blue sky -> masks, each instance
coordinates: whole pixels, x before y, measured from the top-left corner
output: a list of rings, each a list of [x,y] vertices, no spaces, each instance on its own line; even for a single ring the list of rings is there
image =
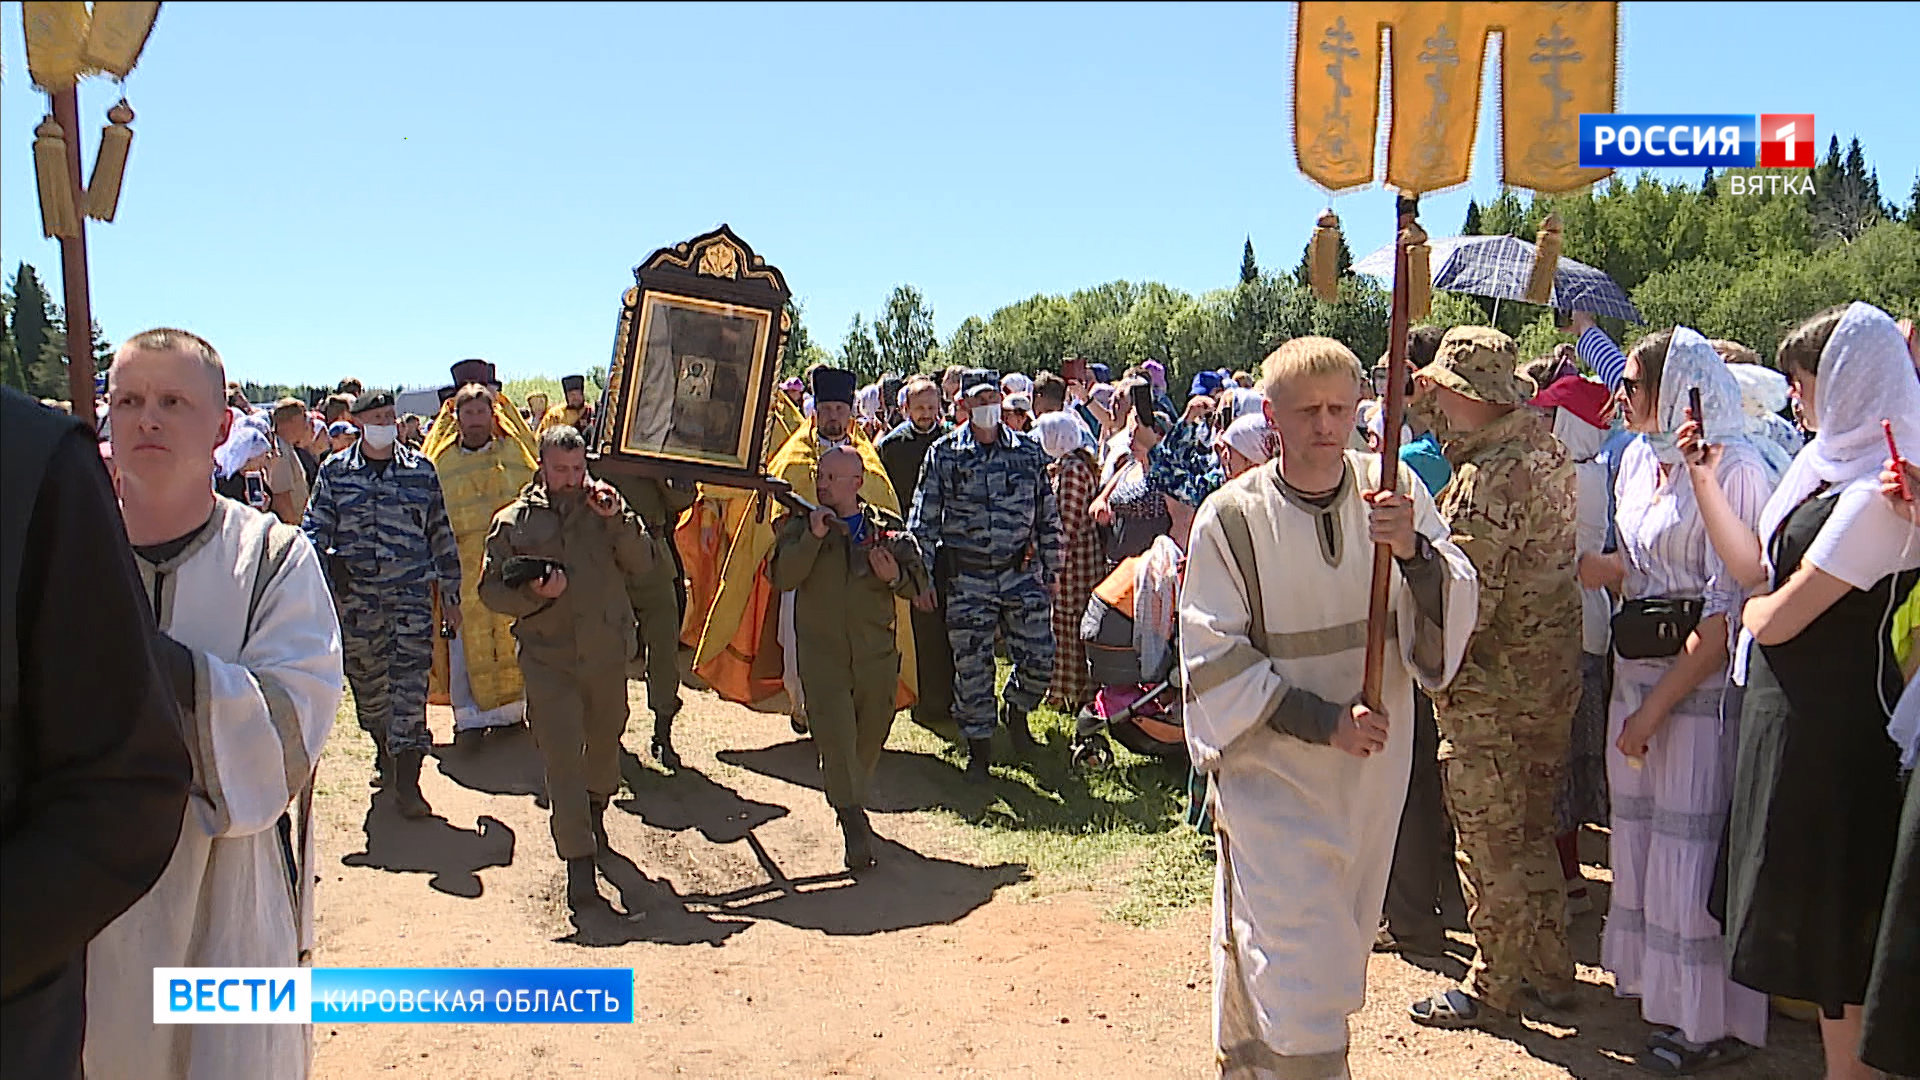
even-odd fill
[[[1264,265],[1294,265],[1325,197],[1296,172],[1289,129],[1289,5],[908,6],[320,5],[175,2],[168,2],[129,91],[137,133],[118,222],[90,225],[94,309],[110,338],[166,323],[201,331],[223,351],[236,377],[265,382],[439,383],[455,358],[484,355],[510,375],[575,372],[608,359],[618,298],[649,251],[727,222],[788,275],[822,344],[838,344],[854,311],[871,316],[895,283],[913,283],[927,296],[943,339],[962,319],[1029,296],[1131,278],[1198,291],[1230,283],[1249,234]],[[1620,112],[1814,112],[1819,137],[1860,135],[1888,193],[1903,202],[1920,165],[1910,93],[1920,5],[1633,3],[1624,4]],[[33,262],[58,295],[58,249],[40,236],[29,147],[45,101],[26,78],[18,3],[0,4],[0,263]],[[1423,201],[1423,219],[1435,235],[1456,231],[1467,198],[1497,193],[1493,132],[1485,116],[1469,188]],[[1392,198],[1378,189],[1335,200],[1357,257],[1388,241]],[[89,158],[115,88],[100,79],[83,85],[81,105]]]

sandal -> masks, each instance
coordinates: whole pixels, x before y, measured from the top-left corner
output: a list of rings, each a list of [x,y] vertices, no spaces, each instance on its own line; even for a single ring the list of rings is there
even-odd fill
[[[1685,1043],[1676,1031],[1650,1037],[1648,1050],[1636,1058],[1636,1063],[1644,1070],[1658,1075],[1671,1076],[1691,1075],[1742,1060],[1753,1052],[1753,1047],[1736,1038],[1728,1037],[1698,1047]]]
[[[1451,1030],[1456,1030],[1480,1027],[1492,1010],[1483,1008],[1473,997],[1456,988],[1411,1003],[1408,1012],[1412,1021],[1423,1026]]]

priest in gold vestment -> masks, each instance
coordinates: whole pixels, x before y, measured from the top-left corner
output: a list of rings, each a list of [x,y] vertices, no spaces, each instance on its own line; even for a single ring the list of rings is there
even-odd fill
[[[455,365],[455,382],[462,387],[443,407],[422,450],[436,468],[463,565],[461,609],[467,615],[454,639],[436,638],[429,700],[454,706],[455,745],[468,749],[491,730],[524,721],[525,695],[509,620],[478,602],[477,591],[486,538],[494,515],[516,497],[538,468],[534,437],[514,403],[484,386],[491,373],[463,369],[474,360]]]

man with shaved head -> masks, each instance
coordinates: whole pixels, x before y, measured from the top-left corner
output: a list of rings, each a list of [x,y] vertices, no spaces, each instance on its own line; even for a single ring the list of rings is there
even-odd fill
[[[816,488],[821,505],[806,517],[791,515],[782,524],[772,559],[771,578],[774,589],[795,594],[797,667],[808,707],[810,734],[820,761],[825,792],[842,826],[847,870],[857,872],[873,864],[872,835],[864,808],[869,782],[891,728],[901,656],[897,648],[896,598],[911,600],[931,587],[915,543],[899,515],[863,502],[859,494],[867,469],[860,453],[840,446],[824,451],[818,460]]]
[[[151,1007],[154,968],[216,966],[289,967],[299,965],[312,940],[312,849],[307,817],[314,769],[341,697],[341,643],[325,578],[315,551],[300,530],[213,493],[213,452],[230,427],[223,366],[211,344],[187,331],[163,329],[138,334],[119,349],[109,374],[111,438],[123,519],[158,626],[157,648],[180,710],[194,778],[184,822],[172,860],[153,889],[97,937],[88,950],[88,1024],[83,1066],[87,1077],[306,1076],[309,1032],[292,1025],[155,1026]]]

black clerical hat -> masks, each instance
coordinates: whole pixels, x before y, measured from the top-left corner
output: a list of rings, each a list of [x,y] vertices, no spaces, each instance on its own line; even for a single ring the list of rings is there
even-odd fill
[[[578,375],[567,375],[560,380],[563,391],[584,391],[584,376]]]
[[[841,402],[851,406],[855,400],[856,378],[852,372],[835,368],[819,368],[813,374],[813,392],[816,404],[827,402]]]
[[[453,384],[456,388],[469,384],[488,384],[495,380],[496,376],[494,365],[483,359],[472,358],[460,361],[452,365],[450,369]]]

